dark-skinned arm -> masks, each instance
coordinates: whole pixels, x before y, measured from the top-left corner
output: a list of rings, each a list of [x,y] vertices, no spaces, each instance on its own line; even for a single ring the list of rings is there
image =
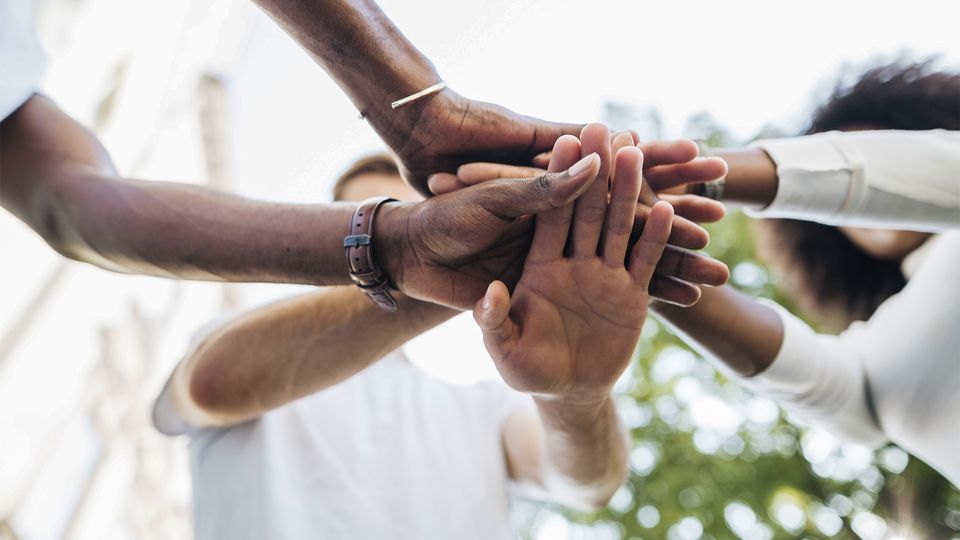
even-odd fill
[[[4,208],[15,214],[63,255],[113,271],[189,279],[327,284],[349,283],[343,260],[342,238],[353,209],[352,205],[298,205],[265,203],[219,192],[199,186],[165,182],[148,182],[118,177],[107,152],[93,134],[61,111],[50,99],[36,95],[0,124],[0,198]]]
[[[772,363],[780,349],[783,339],[783,324],[775,310],[728,286],[713,288],[703,288],[699,302],[693,306],[684,308],[664,302],[652,301],[651,308],[674,332],[705,355],[714,357],[740,376],[753,376],[763,371]]]
[[[433,64],[402,34],[372,0],[254,0],[336,80],[381,137],[400,158],[404,175],[420,192],[428,197],[427,176],[439,172],[453,172],[460,164],[477,161],[528,163],[536,155],[550,148],[562,134],[578,134],[582,126],[547,122],[520,115],[496,105],[469,100],[448,89],[394,110],[390,104],[442,81]]]
[[[334,285],[350,283],[344,256],[343,239],[357,204],[297,205],[259,202],[192,185],[126,179],[118,176],[106,152],[93,135],[42,96],[34,96],[0,124],[0,203],[43,237],[53,248],[68,257],[115,271],[190,279],[277,282]],[[410,297],[465,309],[473,305],[490,279],[509,279],[518,274],[530,235],[530,215],[574,200],[589,187],[587,175],[564,172],[516,181],[493,182],[415,204],[387,203],[381,208],[375,224],[373,250],[391,283]]]

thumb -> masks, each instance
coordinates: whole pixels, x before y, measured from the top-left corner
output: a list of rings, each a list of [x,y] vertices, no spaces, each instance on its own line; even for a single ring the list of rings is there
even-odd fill
[[[534,177],[522,179],[506,179],[487,182],[473,188],[479,204],[489,212],[509,218],[513,218],[561,207],[571,203],[587,190],[595,181],[600,168],[599,154],[593,153],[585,157],[563,172],[547,173]]]
[[[485,345],[491,355],[496,357],[503,355],[507,344],[515,338],[516,330],[516,325],[509,316],[510,306],[510,294],[504,283],[500,281],[493,281],[488,287],[486,293],[476,304],[473,311],[474,318],[483,333]]]

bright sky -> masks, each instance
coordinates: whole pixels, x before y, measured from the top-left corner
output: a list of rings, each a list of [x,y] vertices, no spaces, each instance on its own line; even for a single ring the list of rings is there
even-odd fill
[[[923,0],[909,4],[865,1],[747,2],[728,3],[702,1],[636,2],[508,1],[459,2],[428,0],[414,3],[393,0],[381,3],[408,37],[433,60],[441,76],[462,95],[504,105],[524,113],[557,120],[584,121],[597,120],[608,98],[657,107],[663,115],[668,136],[678,136],[689,115],[706,109],[738,135],[749,136],[768,123],[797,127],[812,104],[812,92],[832,80],[843,63],[858,64],[877,57],[891,58],[904,51],[917,55],[943,53],[955,64],[960,58],[960,41],[956,32],[960,3]],[[378,144],[339,89],[270,22],[262,18],[254,25],[238,79],[238,149],[245,150],[239,169],[244,189],[266,197],[324,196],[318,188],[359,151]],[[286,189],[277,190],[275,182],[283,181]]]
[[[910,53],[913,57],[941,53],[954,65],[960,64],[960,2],[933,0],[902,2],[857,0],[788,2],[624,1],[384,0],[382,6],[406,34],[430,58],[449,85],[464,96],[498,103],[523,113],[556,120],[597,121],[608,99],[657,108],[663,116],[667,137],[679,136],[689,115],[705,110],[740,136],[749,136],[770,122],[790,130],[799,126],[814,102],[812,95],[833,79],[842,65]],[[45,14],[43,40],[51,59],[44,87],[68,112],[88,123],[120,58],[132,59],[117,105],[118,115],[99,133],[123,171],[152,179],[198,182],[203,171],[194,99],[195,74],[212,69],[224,75],[230,91],[230,138],[235,190],[256,198],[302,202],[328,201],[331,180],[359,154],[379,149],[378,140],[335,84],[301,50],[251,3],[238,0],[171,0],[156,2],[47,0],[58,7]],[[77,407],[71,396],[79,396],[97,353],[100,326],[123,320],[133,299],[152,314],[178,293],[181,300],[175,326],[157,352],[158,361],[171,365],[183,351],[190,331],[210,315],[217,288],[196,283],[176,288],[169,281],[119,276],[72,264],[69,275],[11,360],[11,368],[0,374],[0,445],[7,467],[0,465],[0,483],[17,481],[42,438],[53,437]],[[8,214],[0,217],[0,234],[7,255],[0,271],[0,335],[10,327],[60,259]],[[425,368],[452,381],[466,382],[495,375],[470,318],[462,317],[411,344],[407,351]],[[258,303],[299,289],[271,286],[244,287],[247,303]],[[11,503],[0,489],[0,509]]]

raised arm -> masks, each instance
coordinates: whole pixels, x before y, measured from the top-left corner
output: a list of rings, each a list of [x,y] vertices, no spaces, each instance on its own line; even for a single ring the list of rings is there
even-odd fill
[[[742,203],[755,209],[757,217],[781,217],[816,221],[834,225],[924,231],[939,231],[960,226],[960,132],[943,130],[923,131],[878,130],[851,132],[831,132],[799,137],[758,141],[746,149],[717,149],[710,154],[725,159],[729,165],[723,201]],[[664,169],[647,177],[656,190],[667,189],[681,178]]]
[[[452,317],[457,311],[399,296],[400,311],[395,314],[387,313],[369,301],[358,289],[352,287],[335,287],[268,305],[230,321],[200,342],[178,365],[161,397],[161,408],[171,404],[177,416],[193,427],[227,426],[257,417],[270,410],[333,385],[353,375],[421,333]]]
[[[378,133],[401,159],[406,178],[425,195],[430,195],[425,183],[429,174],[442,171],[451,172],[462,163],[473,161],[528,162],[537,154],[550,148],[560,135],[579,133],[580,126],[547,122],[519,115],[501,107],[467,99],[448,89],[395,110],[391,108],[391,103],[432,86],[442,80],[433,65],[402,34],[372,0],[255,0],[331,74]]]
[[[259,202],[191,185],[126,179],[117,176],[109,156],[94,135],[60,110],[50,99],[35,95],[0,125],[0,200],[4,208],[14,213],[62,255],[114,271],[191,279],[333,284],[350,282],[344,269],[342,239],[353,210],[350,205],[291,205]]]
[[[107,154],[95,137],[42,96],[35,96],[0,124],[0,202],[64,255],[111,270],[190,279],[281,282],[327,285],[350,284],[343,244],[356,204],[302,205],[262,203],[191,185],[133,180],[117,177]],[[377,215],[373,243],[374,254],[393,285],[417,298],[467,309],[482,295],[490,279],[516,280],[530,236],[530,214],[575,200],[587,187],[585,175],[556,174],[516,181],[493,183],[415,204],[386,203]]]
[[[484,334],[484,342],[504,380],[516,390],[533,394],[538,417],[511,417],[504,427],[504,443],[513,479],[544,492],[545,496],[575,507],[594,508],[605,504],[626,477],[629,440],[609,393],[632,358],[646,314],[649,282],[668,238],[673,214],[669,205],[661,202],[654,205],[634,248],[627,250],[641,184],[642,153],[632,145],[617,152],[609,205],[605,182],[593,185],[600,197],[592,198],[589,192],[576,203],[539,215],[533,241],[520,281],[511,295],[501,282],[493,282],[473,313]],[[562,138],[553,157],[552,168],[560,168],[592,150],[610,158],[609,139],[603,131],[595,138],[586,130],[581,145]],[[597,166],[593,170],[605,179],[607,174]]]
[[[859,443],[875,445],[886,441],[870,405],[868,382],[862,356],[843,339],[835,336],[817,334],[806,324],[781,307],[769,302],[761,302],[726,286],[706,291],[697,305],[685,310],[660,302],[651,303],[651,308],[671,329],[728,375],[757,393],[775,400],[788,409],[845,438]]]

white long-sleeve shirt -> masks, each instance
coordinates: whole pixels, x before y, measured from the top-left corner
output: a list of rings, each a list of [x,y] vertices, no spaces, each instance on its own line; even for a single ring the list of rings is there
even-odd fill
[[[878,130],[857,132],[830,132],[795,138],[757,141],[754,145],[763,148],[776,164],[779,180],[777,194],[768,207],[751,215],[802,219],[835,225],[935,232],[960,227],[960,132],[943,130],[921,131]]]
[[[847,440],[875,446],[891,441],[932,466],[958,486],[960,481],[960,229],[960,208],[960,133],[940,131],[922,132],[885,132],[835,133],[757,143],[776,161],[780,178],[778,193],[771,207],[756,213],[762,216],[787,216],[844,225],[943,231],[909,255],[902,264],[908,283],[902,291],[885,301],[868,321],[855,323],[838,336],[819,334],[783,308],[771,303],[783,319],[784,339],[777,357],[766,371],[752,378],[739,378],[744,384]]]

